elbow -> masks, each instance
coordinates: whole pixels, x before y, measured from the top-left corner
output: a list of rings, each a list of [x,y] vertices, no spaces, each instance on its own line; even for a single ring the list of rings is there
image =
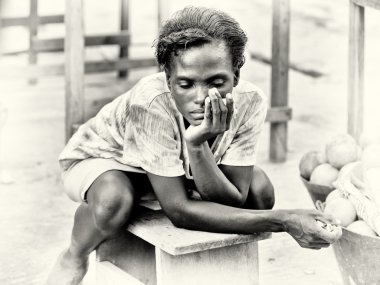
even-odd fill
[[[176,205],[163,210],[165,211],[165,213],[174,226],[180,228],[185,228],[189,229],[187,214],[185,213],[187,213],[186,209],[187,207],[183,205]]]

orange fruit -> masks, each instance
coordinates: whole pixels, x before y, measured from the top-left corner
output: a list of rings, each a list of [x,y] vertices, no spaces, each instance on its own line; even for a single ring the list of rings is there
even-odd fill
[[[325,186],[329,187],[333,187],[332,183],[337,179],[339,172],[336,168],[327,163],[323,163],[323,164],[318,165],[311,174],[310,178],[310,182],[316,184]]]
[[[357,216],[356,210],[353,204],[347,199],[338,197],[327,202],[326,205],[324,212],[331,215],[341,222],[341,226],[345,227],[351,224],[352,223],[356,220]]]
[[[342,134],[335,137],[330,141],[326,145],[325,152],[328,163],[338,169],[342,168],[342,167],[348,163],[356,161],[358,158],[358,147],[354,138],[347,134]]]
[[[327,195],[325,202],[328,203],[328,202],[333,200],[337,198],[344,198],[343,194],[338,190],[336,189],[332,191]]]
[[[359,221],[354,221],[354,222],[347,226],[347,229],[353,232],[363,235],[375,237],[377,236],[376,232],[372,230],[372,229],[366,222],[362,220],[357,220]]]
[[[300,175],[307,180],[309,180],[311,174],[316,167],[321,164],[326,162],[326,158],[323,152],[319,151],[310,151],[306,153],[305,153],[300,160],[299,167]]]

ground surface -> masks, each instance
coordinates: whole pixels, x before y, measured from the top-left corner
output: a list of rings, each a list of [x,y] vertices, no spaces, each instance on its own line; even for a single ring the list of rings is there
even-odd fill
[[[63,194],[57,157],[64,144],[64,83],[61,77],[42,78],[36,86],[29,86],[24,79],[8,79],[4,73],[0,75],[0,105],[8,110],[7,122],[0,134],[0,169],[4,182],[13,177],[13,182],[0,184],[0,229],[2,233],[0,241],[0,284],[42,284],[57,254],[68,244],[74,212],[77,206]],[[261,141],[259,165],[266,170],[276,188],[276,208],[309,208],[313,206],[298,176],[298,161],[304,152],[314,149],[322,149],[325,142],[333,135],[346,131],[348,15],[347,1],[310,1],[292,0],[291,48],[291,61],[299,66],[324,73],[323,77],[315,78],[291,71],[289,80],[290,92],[289,104],[293,109],[293,119],[289,125],[289,149],[287,162],[278,164],[268,162],[269,125],[266,125]],[[319,251],[301,249],[288,235],[274,235],[275,239],[262,242],[260,249],[260,264],[261,284],[342,284],[335,259],[331,248]],[[271,7],[268,1],[260,0],[250,1],[246,0],[230,1],[183,1],[173,3],[170,10],[174,11],[187,4],[200,4],[219,8],[230,13],[238,19],[250,37],[249,50],[269,56],[271,37]],[[368,16],[368,39],[366,43],[367,58],[366,97],[366,129],[373,131],[380,130],[374,121],[378,105],[376,82],[380,57],[377,52],[379,45],[379,26],[372,11]],[[136,1],[131,1],[133,43],[145,42],[147,47],[134,47],[131,52],[133,57],[151,53],[150,44],[155,35],[154,0],[143,7]],[[112,31],[117,29],[117,1],[113,0],[105,8],[101,2],[86,1],[86,26],[89,33]],[[87,100],[119,94],[129,86],[129,82],[118,81],[113,74],[87,76],[86,89]],[[247,62],[242,71],[242,77],[253,81],[269,94],[270,66],[253,61],[247,55]],[[3,49],[25,49],[27,41],[25,31],[15,28],[3,34]],[[63,11],[64,1],[41,1],[41,13],[58,13]],[[26,14],[25,1],[13,1],[6,5],[8,15]],[[90,49],[87,53],[89,58],[111,58],[115,53],[115,49]],[[26,58],[22,56],[2,57],[2,68],[25,64]],[[62,28],[56,25],[41,29],[41,37],[52,37],[62,34]],[[59,54],[41,55],[41,63],[63,61]],[[136,80],[155,69],[131,71],[130,81]],[[86,282],[91,283],[91,277]]]

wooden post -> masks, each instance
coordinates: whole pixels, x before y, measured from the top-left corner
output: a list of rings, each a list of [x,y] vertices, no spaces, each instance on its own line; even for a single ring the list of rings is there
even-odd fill
[[[289,52],[289,31],[290,23],[289,0],[273,0],[272,48],[272,57],[271,88],[271,107],[282,107],[288,105],[288,74]],[[270,160],[274,162],[282,162],[286,160],[287,144],[287,122],[277,122],[275,123],[271,123],[270,132]]]
[[[121,2],[120,25],[120,30],[123,31],[129,31],[129,0],[120,0]],[[129,52],[129,47],[127,46],[121,46],[120,49],[119,57],[122,58],[128,58]],[[128,71],[127,69],[125,70],[120,70],[118,74],[119,78],[126,78],[128,75]]]
[[[348,90],[348,133],[351,134],[358,142],[363,129],[363,108],[364,80],[364,37],[365,33],[364,22],[365,16],[364,11],[364,7],[359,6],[351,1],[350,2],[349,41],[349,67]]]
[[[66,15],[65,22],[66,28],[65,51],[65,101],[66,114],[65,123],[66,142],[71,137],[73,124],[82,124],[84,121],[84,36],[83,13],[83,0],[66,0]]]
[[[34,39],[36,38],[38,31],[38,0],[30,0],[29,24],[29,44],[28,57],[28,61],[29,65],[36,65],[37,61],[37,54],[34,48]],[[28,82],[33,85],[37,83],[37,79],[35,77],[31,77]]]
[[[164,21],[168,19],[169,15],[169,0],[158,0],[157,3],[157,21],[158,33]]]

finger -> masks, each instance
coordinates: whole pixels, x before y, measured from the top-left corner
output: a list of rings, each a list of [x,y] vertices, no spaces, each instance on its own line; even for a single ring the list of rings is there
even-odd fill
[[[221,96],[220,98],[219,96],[219,107],[221,112],[220,119],[221,127],[223,130],[224,131],[226,127],[226,122],[228,111],[227,107],[223,101]]]
[[[210,97],[206,97],[205,101],[204,114],[204,119],[207,125],[212,125],[212,117],[213,117],[211,109],[211,102]]]
[[[319,237],[329,243],[333,243],[337,241],[342,235],[342,231],[341,227],[337,226],[334,226],[332,231],[323,229],[323,230],[319,232]]]
[[[234,111],[234,103],[231,92],[226,95],[226,104],[228,111],[226,121],[226,129],[228,130],[230,126],[230,123],[233,117]]]
[[[219,128],[220,120],[220,114],[219,99],[216,93],[217,92],[216,88],[213,88],[208,91],[211,102],[212,114],[213,115],[212,118],[213,127],[217,128],[218,126]]]

